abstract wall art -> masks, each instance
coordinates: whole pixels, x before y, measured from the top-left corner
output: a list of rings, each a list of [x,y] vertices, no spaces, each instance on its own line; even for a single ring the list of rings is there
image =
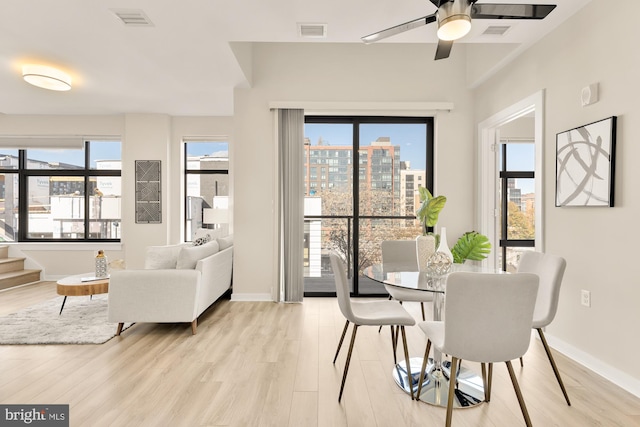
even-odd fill
[[[557,134],[556,141],[556,206],[560,207],[571,206],[614,207],[614,182],[616,131],[616,115],[602,120],[566,131]]]
[[[162,223],[161,202],[161,162],[158,160],[135,160],[136,209],[136,223]]]

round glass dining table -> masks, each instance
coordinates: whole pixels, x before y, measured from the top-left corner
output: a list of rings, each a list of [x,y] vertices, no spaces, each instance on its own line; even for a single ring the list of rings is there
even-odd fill
[[[441,320],[446,286],[446,281],[448,274],[435,276],[426,272],[410,271],[386,271],[381,263],[365,268],[363,273],[366,277],[389,286],[395,286],[401,288],[433,293],[433,320]],[[420,397],[421,401],[446,408],[449,388],[450,361],[442,357],[441,353],[432,347],[434,357],[428,359],[427,367]],[[485,398],[483,377],[461,364],[456,380],[454,408],[463,408],[472,407],[483,402]],[[398,362],[392,372],[395,381],[405,392],[410,393],[411,386],[417,394],[423,361],[422,357],[410,358],[411,381],[407,375],[406,364],[405,360]],[[463,264],[452,264],[449,273],[457,271],[467,271],[481,273],[502,273],[502,271],[479,266]]]

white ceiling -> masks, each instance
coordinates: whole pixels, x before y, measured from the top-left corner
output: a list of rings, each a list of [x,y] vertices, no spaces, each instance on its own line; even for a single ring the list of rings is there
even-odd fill
[[[175,115],[233,115],[233,88],[248,85],[228,42],[361,43],[362,36],[433,13],[436,7],[427,0],[131,0],[124,1],[103,0],[2,0],[0,6],[0,114],[118,114],[127,112],[164,113]],[[529,45],[562,23],[590,0],[537,0],[536,3],[553,3],[559,6],[543,21],[474,20],[471,34],[456,43],[517,43]],[[74,88],[68,92],[53,92],[31,86],[21,79],[21,65],[35,62],[55,66],[70,73]],[[431,24],[379,42],[384,43],[436,43],[435,25]],[[154,24],[150,27],[126,27],[113,12],[114,8],[142,10]],[[321,39],[302,39],[298,34],[297,23],[326,23],[328,37]],[[513,26],[504,36],[481,36],[488,25],[506,25]],[[479,0],[480,3],[525,3],[525,0]]]

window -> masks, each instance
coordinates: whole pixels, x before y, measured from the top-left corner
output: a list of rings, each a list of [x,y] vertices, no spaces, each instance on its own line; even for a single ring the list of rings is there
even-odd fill
[[[524,250],[532,250],[535,246],[535,199],[534,195],[535,177],[535,147],[533,143],[505,143],[500,145],[500,187],[499,191],[500,199],[500,246],[501,250],[499,256],[501,267],[504,271],[515,272],[517,268],[520,253]]]
[[[58,242],[73,241],[119,241],[121,220],[121,143],[117,141],[86,141],[81,149],[30,149],[22,150],[0,149],[0,241],[53,241]]]
[[[362,269],[381,260],[380,242],[389,239],[413,239],[421,233],[420,224],[415,218],[415,207],[416,192],[413,187],[414,177],[431,187],[433,180],[433,119],[413,117],[346,117],[306,116],[305,121],[305,171],[313,171],[326,157],[332,166],[325,170],[328,184],[315,185],[312,172],[304,176],[305,188],[309,189],[305,197],[305,236],[304,275],[306,296],[321,296],[334,294],[335,290],[328,257],[329,249],[338,252],[347,261],[353,296],[386,295],[383,286],[359,274]],[[410,184],[405,185],[406,176]],[[335,159],[340,159],[336,167]]]
[[[184,237],[184,241],[192,241],[195,231],[199,228],[221,226],[220,224],[204,224],[203,219],[204,209],[216,208],[228,210],[229,184],[229,166],[228,141],[201,141],[185,141],[185,193],[186,197]]]

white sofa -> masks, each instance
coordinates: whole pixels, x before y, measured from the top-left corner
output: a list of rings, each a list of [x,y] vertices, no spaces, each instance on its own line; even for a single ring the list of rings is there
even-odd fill
[[[233,245],[232,235],[210,241],[199,246],[187,244],[147,247],[144,270],[128,270],[112,271],[110,275],[109,294],[108,321],[118,323],[117,336],[121,333],[124,323],[150,322],[157,323],[191,322],[192,333],[196,334],[197,318],[202,313],[226,292],[230,289],[232,277]]]

